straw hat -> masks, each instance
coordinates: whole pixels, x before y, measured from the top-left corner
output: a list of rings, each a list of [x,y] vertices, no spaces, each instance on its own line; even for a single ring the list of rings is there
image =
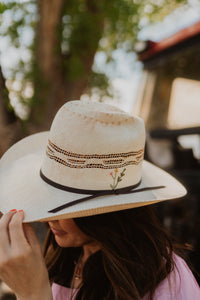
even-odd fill
[[[186,192],[185,188],[172,176],[155,166],[143,160],[145,140],[145,130],[143,120],[138,117],[130,115],[115,107],[106,104],[87,101],[71,101],[62,106],[54,118],[50,131],[38,133],[25,138],[14,145],[4,154],[0,161],[0,209],[4,214],[11,209],[23,209],[25,213],[25,222],[87,216],[137,207],[184,196]]]

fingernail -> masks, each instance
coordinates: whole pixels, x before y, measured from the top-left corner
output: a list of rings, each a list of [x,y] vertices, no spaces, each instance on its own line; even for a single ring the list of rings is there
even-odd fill
[[[9,211],[12,212],[16,211],[16,209],[12,209],[12,210]]]
[[[17,211],[19,212],[23,212],[23,209],[19,210]]]

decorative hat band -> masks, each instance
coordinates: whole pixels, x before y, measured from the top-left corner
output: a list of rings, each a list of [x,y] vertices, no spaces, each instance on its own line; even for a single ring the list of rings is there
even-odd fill
[[[138,165],[143,160],[144,152],[144,148],[137,151],[133,151],[125,153],[98,154],[81,154],[67,151],[59,147],[53,143],[49,139],[46,151],[46,155],[51,159],[67,167],[80,169],[87,168],[115,169],[124,167],[130,165]]]
[[[65,150],[58,146],[49,139],[48,144],[46,150],[46,154],[49,159],[54,161],[66,167],[77,169],[110,169],[114,170],[110,172],[112,179],[112,183],[110,183],[110,189],[103,189],[99,190],[85,189],[75,188],[61,184],[49,178],[40,169],[40,175],[43,180],[47,183],[58,189],[73,193],[80,194],[87,194],[87,196],[82,198],[71,201],[55,208],[47,212],[55,213],[64,209],[75,205],[79,203],[87,201],[95,198],[107,195],[114,195],[134,193],[149,190],[164,188],[164,186],[155,186],[146,188],[142,188],[135,190],[141,183],[141,178],[134,185],[126,186],[121,188],[117,188],[120,181],[122,181],[122,178],[125,174],[126,170],[125,166],[134,165],[139,165],[143,160],[144,152],[144,148],[140,149],[136,151],[132,151],[119,153],[95,154],[84,154],[72,152]],[[123,167],[123,170],[117,176],[118,169]]]

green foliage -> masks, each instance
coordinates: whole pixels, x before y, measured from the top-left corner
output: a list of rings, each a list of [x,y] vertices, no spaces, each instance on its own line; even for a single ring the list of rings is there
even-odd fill
[[[98,3],[99,2],[95,3],[94,7],[90,7],[91,4],[88,4],[88,1],[82,0],[76,1],[75,5],[74,1],[66,1],[65,9],[63,13],[63,17],[61,41],[63,53],[66,59],[65,62],[65,73],[68,80],[73,80],[86,75],[85,73],[89,71],[85,69],[84,65],[89,53],[93,56],[97,49],[99,40],[101,38],[102,30],[100,27],[101,26],[102,12]]]
[[[142,17],[149,15],[150,18],[155,15],[159,15],[159,11],[163,11],[163,6],[157,5],[152,0],[152,9],[151,13],[145,13],[146,5],[149,5],[149,1],[118,0],[112,1],[96,1],[95,8],[93,4],[92,14],[90,10],[92,8],[88,6],[88,1],[84,0],[79,0],[75,1],[70,0],[66,1],[65,9],[63,13],[63,19],[61,39],[63,54],[66,58],[64,63],[66,78],[69,80],[74,80],[86,75],[84,68],[84,57],[87,55],[88,51],[104,51],[107,56],[107,63],[111,62],[113,58],[112,54],[114,50],[121,48],[128,52],[133,51],[139,30],[141,29],[139,24]],[[96,87],[102,90],[102,94],[106,94],[109,95],[108,85],[108,81],[105,75],[92,72],[90,75],[88,87]],[[101,22],[100,19],[104,20],[102,22],[103,29],[100,36],[98,24]],[[172,0],[171,3],[171,10],[176,7],[178,1]],[[169,1],[166,0],[166,6],[169,7]],[[98,49],[97,46],[97,40],[98,40]],[[96,41],[95,37],[98,37]]]
[[[89,78],[88,82],[88,86],[85,92],[88,96],[92,96],[92,95],[94,91],[97,95],[98,93],[98,101],[100,101],[101,102],[104,97],[112,97],[112,91],[109,85],[109,79],[106,75],[106,74],[93,71],[90,75]]]
[[[187,0],[154,0],[150,1],[146,0],[145,2],[144,0],[144,6],[143,10],[144,12],[144,16],[148,17],[150,23],[151,22],[162,21],[164,17],[171,13],[174,10],[181,5],[183,5],[187,4]]]
[[[113,60],[113,51],[117,49],[123,49],[128,52],[134,51],[134,45],[137,39],[137,35],[141,27],[140,22],[141,18],[145,17],[150,21],[162,18],[179,5],[186,3],[186,0],[117,0],[110,1],[104,0],[99,1],[89,0],[66,0],[65,6],[63,12],[62,22],[58,30],[60,41],[58,48],[61,48],[63,64],[63,72],[65,76],[65,80],[69,82],[77,80],[83,77],[87,78],[88,84],[88,91],[95,87],[102,91],[102,94],[109,94],[109,88],[108,79],[105,74],[92,71],[92,64],[85,64],[89,56],[93,62],[94,55],[99,51],[105,51],[107,58],[107,64]],[[3,20],[7,13],[9,16],[9,22],[0,29],[0,35],[9,37],[11,46],[28,51],[30,57],[29,61],[22,56],[18,64],[10,71],[10,79],[15,80],[19,78],[23,82],[21,91],[18,91],[18,99],[25,105],[31,106],[38,102],[32,96],[28,98],[24,96],[27,84],[37,88],[41,84],[46,84],[40,76],[38,69],[36,58],[36,54],[35,35],[38,16],[37,6],[38,0],[22,1],[9,1],[0,1],[0,20]],[[24,32],[29,28],[32,39],[28,42],[23,37]]]
[[[0,16],[3,21],[5,15],[1,15],[7,13],[7,26],[3,26],[3,28],[1,27],[0,33],[1,35],[9,37],[11,42],[13,46],[17,48],[21,46],[22,46],[21,36],[23,31],[29,27],[31,30],[35,30],[36,18],[36,2],[34,1],[24,2],[8,1],[10,2],[2,3],[0,1],[0,8],[3,7],[3,10],[0,9]]]
[[[4,13],[4,12],[7,8],[6,4],[2,3],[0,3],[0,14]]]
[[[35,27],[37,20],[37,5],[36,1],[18,2],[10,0],[11,1],[0,1],[0,19],[2,20],[0,30],[0,35],[6,39],[8,46],[16,49],[16,54],[20,52],[19,60],[14,63],[12,68],[10,68],[6,79],[10,80],[9,81],[9,92],[14,94],[14,95],[23,106],[29,107],[31,103],[30,101],[31,97],[27,97],[26,94],[27,85],[33,84],[33,69],[34,47],[34,39],[29,39],[29,42],[25,38],[28,34],[34,36]],[[13,84],[16,80],[20,82],[21,88],[16,90],[12,88]],[[9,103],[8,109],[11,110],[11,106]]]

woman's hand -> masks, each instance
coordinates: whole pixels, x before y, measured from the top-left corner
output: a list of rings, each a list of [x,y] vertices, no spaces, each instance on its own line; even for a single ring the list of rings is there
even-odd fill
[[[52,299],[51,289],[49,281],[48,274],[42,254],[41,248],[33,229],[29,224],[24,224],[22,223],[24,215],[23,211],[11,211],[0,218],[0,277],[13,291],[16,295],[18,300],[41,300],[39,299],[47,300]]]

